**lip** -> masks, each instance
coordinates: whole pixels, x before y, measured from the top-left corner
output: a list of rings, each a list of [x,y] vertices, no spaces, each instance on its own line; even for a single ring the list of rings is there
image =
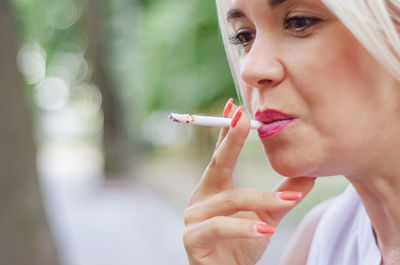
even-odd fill
[[[255,115],[255,119],[263,124],[258,129],[258,133],[260,138],[265,138],[277,134],[283,130],[291,123],[294,121],[295,117],[285,113],[275,110],[271,109],[267,109],[263,111],[257,111]]]

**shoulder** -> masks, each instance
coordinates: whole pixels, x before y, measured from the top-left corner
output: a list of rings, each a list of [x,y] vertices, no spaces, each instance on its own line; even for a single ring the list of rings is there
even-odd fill
[[[309,252],[314,233],[319,222],[322,216],[325,212],[334,198],[326,200],[316,206],[305,216],[301,222],[292,238],[284,255],[282,260],[281,265],[306,265]],[[296,263],[293,262],[296,261]]]

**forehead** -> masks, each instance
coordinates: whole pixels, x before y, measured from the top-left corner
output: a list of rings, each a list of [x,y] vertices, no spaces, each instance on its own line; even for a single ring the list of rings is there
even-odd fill
[[[226,16],[228,21],[234,18],[244,17],[246,9],[251,7],[255,8],[254,7],[258,10],[262,9],[271,11],[278,10],[282,7],[282,8],[290,6],[312,6],[316,7],[325,6],[321,0],[219,0],[223,2],[224,16]]]
[[[286,2],[290,2],[293,0],[225,0],[225,10],[224,12],[227,19],[227,21],[229,21],[233,19],[242,17],[246,17],[245,12],[246,6],[255,6],[265,8],[267,8],[271,10],[275,9],[280,5],[281,5]]]
[[[232,7],[251,4],[263,5],[272,9],[273,9],[287,3],[315,3],[317,2],[322,3],[322,1],[320,0],[216,0],[223,2],[225,7]]]
[[[226,0],[224,1],[234,6],[235,5],[239,5],[243,3],[253,3],[257,2],[257,4],[261,4],[261,3],[271,8],[274,8],[285,2],[292,1],[290,0],[262,0],[258,1],[252,0]]]

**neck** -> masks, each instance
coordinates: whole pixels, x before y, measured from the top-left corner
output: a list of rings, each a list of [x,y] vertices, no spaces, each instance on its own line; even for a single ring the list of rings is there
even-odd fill
[[[377,239],[377,243],[381,251],[383,258],[383,264],[388,265],[396,264],[400,259],[400,163],[395,159],[388,159],[386,158],[383,163],[376,162],[361,174],[350,176],[347,177],[357,191],[362,201],[371,220]],[[397,171],[397,175],[392,173]],[[377,169],[385,169],[383,170],[375,170]]]

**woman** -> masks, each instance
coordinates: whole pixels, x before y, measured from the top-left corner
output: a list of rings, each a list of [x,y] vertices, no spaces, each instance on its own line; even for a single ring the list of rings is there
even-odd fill
[[[191,264],[256,264],[268,245],[275,228],[283,217],[311,190],[316,177],[344,175],[351,184],[344,194],[318,206],[309,213],[301,223],[281,264],[335,265],[400,264],[400,63],[400,42],[397,30],[400,0],[217,0],[221,27],[228,53],[232,69],[248,112],[264,124],[258,131],[262,145],[273,168],[287,178],[272,192],[233,188],[232,173],[238,156],[249,131],[249,119],[241,107],[234,106],[230,100],[224,110],[224,116],[233,117],[231,128],[222,130],[210,163],[192,195],[185,217],[184,243]]]

